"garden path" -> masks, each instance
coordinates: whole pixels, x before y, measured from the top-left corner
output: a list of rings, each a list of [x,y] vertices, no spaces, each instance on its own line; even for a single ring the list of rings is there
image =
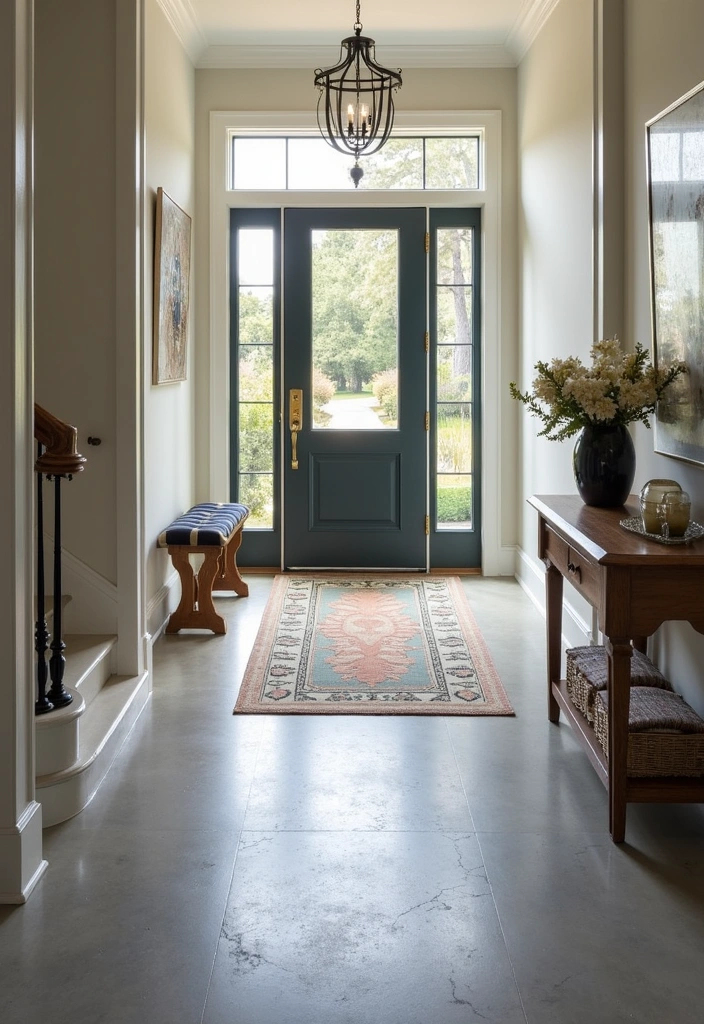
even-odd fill
[[[378,401],[372,396],[360,396],[359,398],[333,399],[322,407],[323,411],[329,414],[331,418],[327,425],[327,429],[379,429],[385,427],[374,408]]]

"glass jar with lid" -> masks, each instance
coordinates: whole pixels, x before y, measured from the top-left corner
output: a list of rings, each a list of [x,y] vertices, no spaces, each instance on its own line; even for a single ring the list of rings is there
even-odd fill
[[[690,521],[691,500],[689,494],[681,489],[666,491],[658,505],[658,514],[660,522],[660,531],[665,538],[674,537],[682,537],[685,533]]]
[[[660,534],[662,522],[659,516],[658,507],[666,493],[682,490],[680,484],[674,480],[657,478],[648,481],[640,491],[640,506],[644,532]]]

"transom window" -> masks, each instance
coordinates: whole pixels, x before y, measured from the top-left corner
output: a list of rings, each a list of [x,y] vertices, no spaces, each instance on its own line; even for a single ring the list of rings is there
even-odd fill
[[[319,136],[270,137],[237,135],[232,137],[231,164],[231,188],[238,191],[282,190],[319,191],[350,189],[350,156],[336,151]],[[417,137],[392,137],[378,153],[364,157],[362,165],[364,173],[359,186],[360,190],[476,190],[480,189],[480,136],[476,134],[459,136]]]

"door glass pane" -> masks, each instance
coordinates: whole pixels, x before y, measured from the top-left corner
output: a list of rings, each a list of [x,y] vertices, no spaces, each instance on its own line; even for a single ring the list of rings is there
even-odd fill
[[[442,137],[426,139],[426,189],[479,189],[479,138],[475,136],[462,138]]]
[[[239,353],[239,402],[273,402],[273,346],[256,345],[254,346],[240,346]]]
[[[437,352],[437,370],[436,391],[438,403],[457,402],[468,402],[471,398],[471,369],[472,349],[471,345],[439,345]]]
[[[437,289],[437,338],[438,344],[467,345],[471,343],[472,330],[471,317],[472,287],[468,286],[442,286]]]
[[[353,162],[351,156],[335,150],[319,136],[318,138],[290,138],[288,149],[288,185],[289,189],[310,190],[348,190],[350,185],[349,170]]]
[[[274,409],[274,233],[271,228],[239,228],[237,242],[237,388],[238,408],[237,435],[238,499],[251,508],[246,528],[272,529],[273,525]]]
[[[437,476],[437,530],[466,530],[472,528],[472,479],[470,475],[442,474]]]
[[[442,285],[466,285],[472,283],[472,244],[473,228],[452,228],[450,229],[439,229],[436,234],[437,240],[437,284]]]
[[[233,188],[247,190],[286,189],[286,138],[234,138],[233,143]]]
[[[353,161],[352,155],[336,151],[321,138],[290,138],[288,148],[288,185],[289,189],[314,190],[349,190],[351,183],[349,174]],[[390,139],[380,151],[364,158],[363,167],[364,174],[359,184],[359,189],[423,189],[423,142],[422,138]]]
[[[239,432],[240,436],[240,457],[239,464],[241,472],[271,472],[273,465],[273,406],[269,403],[254,403],[240,402]]]
[[[274,267],[273,230],[268,228],[256,228],[252,229],[239,229],[238,234],[238,281],[240,285],[272,286],[274,282]]]
[[[272,345],[274,328],[273,317],[273,289],[269,288],[244,287],[239,289],[238,320],[238,339],[240,345]]]
[[[252,474],[241,474],[239,478],[239,500],[250,508],[250,514],[247,521],[248,529],[273,529],[274,493],[274,475],[269,473]]]
[[[337,229],[312,231],[312,396],[314,428],[357,430],[397,428],[398,418],[398,238],[396,230]]]
[[[472,440],[471,403],[437,403],[437,457],[436,468],[438,473],[467,473],[471,471],[472,461]]]
[[[423,189],[423,138],[392,138],[376,153],[364,158],[363,165],[364,172],[359,187],[369,189]]]

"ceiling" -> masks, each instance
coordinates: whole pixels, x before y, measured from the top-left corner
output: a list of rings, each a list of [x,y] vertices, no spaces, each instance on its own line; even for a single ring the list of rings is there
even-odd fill
[[[336,60],[341,38],[352,34],[355,20],[355,0],[269,0],[258,4],[241,0],[157,0],[197,68],[231,67],[311,67],[331,65]],[[407,67],[515,67],[559,0],[372,0],[361,0],[362,32],[375,38],[383,64]]]

